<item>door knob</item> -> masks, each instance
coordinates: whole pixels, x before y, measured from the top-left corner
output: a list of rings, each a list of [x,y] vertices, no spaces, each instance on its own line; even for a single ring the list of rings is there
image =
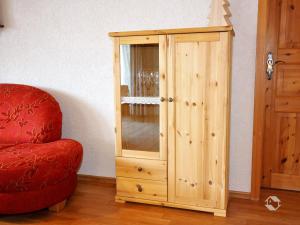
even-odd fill
[[[267,79],[270,80],[272,79],[272,77],[274,70],[274,62],[273,55],[270,51],[267,56],[267,68],[266,72],[267,76]]]
[[[142,192],[143,190],[142,186],[139,184],[136,185],[136,186],[138,190],[138,192]]]
[[[168,100],[169,102],[173,102],[174,100],[171,96]]]

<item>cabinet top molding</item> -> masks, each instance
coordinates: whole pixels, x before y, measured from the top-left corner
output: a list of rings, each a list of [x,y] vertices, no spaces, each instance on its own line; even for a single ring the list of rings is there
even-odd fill
[[[134,31],[116,32],[110,32],[109,35],[111,37],[116,37],[135,36],[154,35],[159,35],[178,34],[198,33],[223,32],[230,31],[234,31],[232,26],[214,26],[212,27],[203,27],[187,28],[171,29],[151,30]]]

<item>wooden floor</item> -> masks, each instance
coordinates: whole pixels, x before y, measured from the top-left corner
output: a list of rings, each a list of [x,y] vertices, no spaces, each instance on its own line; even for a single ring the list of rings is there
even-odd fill
[[[144,151],[159,152],[159,116],[145,117],[140,117],[136,116],[130,117],[122,117],[122,149],[137,150]]]
[[[31,214],[14,216],[0,216],[0,225],[5,224],[9,225],[16,224],[53,224],[58,225],[62,224],[73,225],[89,225],[93,224],[110,225],[198,225],[213,225],[215,224],[222,225],[300,225],[300,193],[295,192],[262,190],[262,200],[258,202],[242,199],[230,199],[228,218],[214,217],[212,214],[192,211],[168,208],[139,204],[129,203],[123,204],[114,202],[115,189],[114,184],[88,180],[82,178],[79,182],[77,190],[73,197],[69,201],[65,209],[59,213],[51,213],[46,210]],[[270,195],[276,195],[282,200],[282,207],[276,212],[271,212],[266,209],[264,205],[264,200]]]

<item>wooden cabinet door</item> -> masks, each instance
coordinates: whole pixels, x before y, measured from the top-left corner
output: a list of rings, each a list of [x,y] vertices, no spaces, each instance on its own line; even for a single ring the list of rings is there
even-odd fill
[[[270,16],[270,27],[268,35],[269,44],[271,48],[270,50],[278,61],[275,67],[275,71],[269,87],[266,92],[268,100],[266,111],[266,125],[264,139],[264,150],[263,169],[262,186],[267,187],[300,191],[300,24],[300,0],[277,0],[272,2],[272,16]]]
[[[166,35],[149,35],[147,36],[138,36],[118,37],[114,38],[114,64],[116,123],[116,156],[152,159],[166,160],[167,156],[167,103],[166,70]]]
[[[225,208],[227,199],[227,180],[228,140],[230,88],[230,68],[231,32],[216,32],[214,33],[188,34],[172,35],[168,36],[168,95],[169,99],[168,110],[168,201],[182,204],[209,207]]]

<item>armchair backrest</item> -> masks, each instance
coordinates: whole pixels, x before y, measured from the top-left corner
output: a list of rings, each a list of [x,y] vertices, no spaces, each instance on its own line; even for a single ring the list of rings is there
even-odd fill
[[[44,143],[54,141],[61,138],[62,114],[58,102],[51,95],[46,92],[34,87],[24,85],[12,84],[0,84],[0,144],[38,143]]]

